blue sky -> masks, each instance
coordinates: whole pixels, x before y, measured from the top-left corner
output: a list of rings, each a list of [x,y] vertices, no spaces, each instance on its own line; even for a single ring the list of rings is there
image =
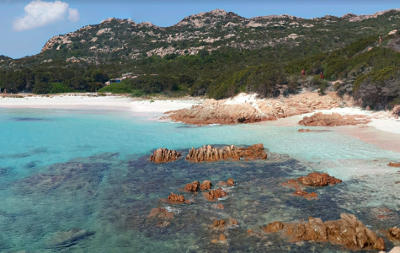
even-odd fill
[[[288,14],[308,18],[323,16],[327,14],[341,16],[349,12],[357,14],[370,14],[387,9],[400,8],[400,0],[366,0],[362,1],[354,0],[257,0],[240,1],[236,0],[208,0],[204,1],[198,0],[149,0],[145,1],[125,0],[108,1],[104,0],[60,0],[55,4],[55,0],[33,0],[40,3],[32,4],[32,0],[0,0],[0,54],[16,58],[39,53],[42,47],[49,38],[55,35],[62,34],[76,30],[87,24],[96,24],[109,17],[129,18],[137,22],[148,21],[160,26],[171,26],[186,16],[200,12],[209,11],[217,8],[232,11],[242,16],[247,17],[261,16],[275,14]],[[39,10],[34,6],[53,8]],[[35,14],[39,11],[40,17]]]

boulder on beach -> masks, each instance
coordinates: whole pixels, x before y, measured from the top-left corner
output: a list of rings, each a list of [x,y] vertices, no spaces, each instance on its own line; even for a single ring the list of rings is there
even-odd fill
[[[328,242],[332,244],[341,245],[347,248],[355,250],[385,250],[384,240],[376,235],[373,231],[368,228],[352,214],[341,213],[339,220],[326,221],[324,222],[319,218],[309,217],[308,222],[297,222],[293,223],[275,222],[269,224],[262,229],[266,233],[272,233],[281,232],[294,242],[304,241],[323,242]]]
[[[192,148],[186,157],[186,160],[193,162],[213,162],[223,160],[238,160],[243,159],[248,160],[267,159],[267,153],[265,152],[263,144],[256,144],[249,147],[238,147],[233,145],[229,146],[220,147],[214,147],[209,145],[201,147],[197,149]]]
[[[160,148],[156,150],[155,150],[151,156],[150,157],[150,161],[154,162],[155,163],[165,163],[175,161],[181,156],[181,153],[178,152],[174,150],[170,150],[165,148]]]
[[[311,116],[306,116],[300,121],[299,122],[300,125],[307,126],[330,126],[328,127],[337,126],[353,125],[366,124],[370,122],[370,120],[366,117],[368,116],[360,115],[341,115],[337,113],[328,114],[324,114],[320,112],[321,113],[316,113]]]

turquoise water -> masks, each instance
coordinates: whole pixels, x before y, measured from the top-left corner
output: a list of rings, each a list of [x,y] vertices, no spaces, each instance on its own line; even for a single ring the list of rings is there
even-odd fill
[[[323,252],[346,252],[337,246],[311,244],[293,245],[277,238],[260,238],[248,237],[246,231],[276,220],[293,220],[306,218],[311,215],[336,220],[342,211],[354,213],[364,222],[377,229],[400,224],[399,211],[400,200],[396,193],[400,176],[396,169],[387,167],[387,161],[399,160],[400,154],[384,150],[356,139],[332,131],[301,134],[297,132],[298,127],[280,127],[263,124],[195,127],[174,123],[154,121],[132,115],[128,112],[73,111],[69,110],[0,109],[0,197],[2,201],[0,208],[0,252],[12,252],[23,250],[30,252],[209,252],[253,250],[275,252]],[[147,157],[154,148],[163,147],[185,151],[206,144],[227,144],[248,145],[262,142],[271,154],[269,161],[247,162],[225,162],[206,164],[189,164],[182,160],[172,164],[155,165],[148,162]],[[176,216],[169,226],[160,228],[146,218],[152,207],[167,207],[158,199],[167,197],[170,192],[176,192],[187,183],[197,179],[225,180],[232,176],[239,182],[224,202],[225,209],[218,210],[198,196],[193,197],[196,204],[185,206],[175,206]],[[312,202],[291,196],[290,190],[279,185],[286,180],[315,170],[325,171],[344,180],[342,185],[317,190],[321,198]],[[215,245],[210,243],[212,236],[206,224],[212,224],[212,218],[222,218],[233,217],[239,221],[239,228],[228,231],[228,245]],[[381,221],[376,218],[384,210],[390,210],[390,218]],[[73,239],[66,232],[76,229]]]

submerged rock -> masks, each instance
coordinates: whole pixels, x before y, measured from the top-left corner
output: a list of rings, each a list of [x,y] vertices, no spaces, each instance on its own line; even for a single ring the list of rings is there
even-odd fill
[[[231,187],[235,185],[235,183],[234,179],[230,178],[225,182],[226,181],[222,181],[218,182],[218,185],[222,187]]]
[[[211,189],[212,185],[211,181],[207,180],[205,180],[201,183],[200,188],[201,191],[206,191]]]
[[[352,125],[365,124],[369,122],[370,121],[366,116],[362,115],[341,115],[337,113],[327,114],[320,113],[316,113],[311,116],[306,116],[300,121],[299,122],[300,125],[309,126],[339,126]]]
[[[175,161],[181,156],[181,153],[178,152],[174,150],[170,150],[165,148],[160,148],[156,150],[155,150],[151,156],[150,157],[150,161],[154,162],[155,163],[165,163]]]
[[[225,235],[221,233],[222,234],[219,234],[218,238],[215,238],[211,240],[211,243],[218,244],[216,243],[227,244],[227,239]]]
[[[211,226],[211,229],[220,231],[224,231],[226,229],[236,227],[238,226],[238,223],[236,219],[230,218],[226,221],[222,219],[217,219],[213,220],[213,222]]]
[[[309,217],[308,222],[289,223],[277,222],[271,223],[263,228],[264,232],[269,233],[274,233],[282,231],[287,236],[294,242],[304,241],[325,242],[329,242],[333,244],[345,246],[347,248],[357,250],[366,249],[385,250],[384,240],[376,235],[374,232],[369,229],[353,215],[342,213],[339,220],[328,221],[324,222],[319,218]]]
[[[194,181],[191,183],[186,184],[184,190],[188,192],[195,192],[199,191],[200,187],[200,185],[199,181]]]
[[[67,231],[63,231],[54,233],[53,235],[47,243],[48,248],[67,248],[77,244],[78,243],[82,240],[87,238],[95,234],[94,232],[90,232],[86,230],[80,229],[75,229],[77,228]]]
[[[167,219],[167,220],[175,218],[174,217],[174,213],[170,212],[164,208],[153,208],[150,212],[148,216],[146,217],[151,218]]]
[[[222,198],[228,195],[227,194],[223,189],[219,188],[215,190],[211,190],[208,192],[204,193],[204,196],[207,200],[212,201],[219,200],[217,199]]]
[[[267,155],[264,149],[263,144],[256,144],[246,148],[237,147],[233,145],[229,146],[225,146],[220,148],[209,146],[211,145],[204,146],[197,149],[192,148],[186,157],[186,160],[193,162],[210,162],[224,160],[238,160],[243,159],[248,160],[267,159]]]

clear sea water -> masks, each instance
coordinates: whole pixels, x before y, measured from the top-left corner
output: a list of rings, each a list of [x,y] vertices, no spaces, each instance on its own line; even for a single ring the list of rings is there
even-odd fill
[[[174,123],[156,121],[123,112],[85,111],[30,109],[0,109],[0,252],[255,252],[348,252],[344,248],[328,244],[314,243],[293,244],[275,236],[248,236],[247,229],[260,230],[260,226],[277,220],[290,221],[305,219],[311,216],[327,219],[338,219],[341,212],[353,213],[362,221],[376,231],[400,224],[400,198],[398,193],[400,177],[398,169],[385,166],[390,160],[400,160],[400,154],[382,149],[354,138],[331,131],[306,133],[297,133],[298,127],[273,126],[266,124],[197,127]],[[147,162],[151,151],[159,147],[182,150],[186,153],[189,148],[209,144],[222,144],[248,145],[262,142],[270,154],[267,161],[192,164],[182,160],[173,163],[157,165]],[[233,177],[238,185],[229,191],[229,197],[221,202],[225,207],[222,211],[200,196],[185,196],[194,200],[194,204],[171,206],[159,201],[171,192],[178,192],[188,181],[209,179],[215,182]],[[323,171],[344,180],[343,184],[315,190],[319,195],[319,199],[310,201],[292,196],[291,190],[280,185],[288,179],[304,175],[312,171]],[[231,217],[237,219],[240,227],[226,231],[228,244],[213,244],[209,242],[217,235],[207,227],[213,220]],[[176,216],[167,227],[159,227],[154,220],[146,218],[153,207],[165,207],[174,210]],[[389,248],[394,245],[386,241]]]

